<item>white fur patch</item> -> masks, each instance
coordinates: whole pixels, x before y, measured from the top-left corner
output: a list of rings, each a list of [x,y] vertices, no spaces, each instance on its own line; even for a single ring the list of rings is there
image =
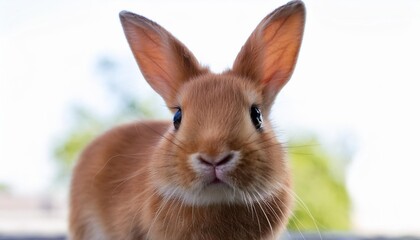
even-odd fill
[[[265,199],[270,197],[282,187],[280,184],[271,184],[262,188],[257,188],[241,189],[235,185],[234,181],[229,179],[227,173],[235,168],[240,159],[240,151],[233,151],[234,155],[232,159],[221,167],[220,169],[227,168],[226,172],[224,173],[226,178],[222,179],[226,183],[208,184],[199,175],[205,167],[196,160],[198,153],[191,154],[188,160],[190,163],[192,168],[198,175],[197,181],[194,182],[192,186],[187,189],[174,182],[169,184],[158,184],[159,191],[165,198],[172,199],[178,199],[184,203],[197,206],[205,206],[213,204],[228,203],[228,204],[235,203],[248,204]]]

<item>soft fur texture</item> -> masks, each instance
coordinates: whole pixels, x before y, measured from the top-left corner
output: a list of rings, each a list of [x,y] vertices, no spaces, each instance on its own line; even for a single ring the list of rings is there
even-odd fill
[[[143,121],[114,128],[92,142],[82,154],[74,172],[71,191],[70,234],[72,239],[230,239],[276,239],[286,225],[291,209],[291,177],[281,144],[277,141],[268,118],[272,104],[277,94],[290,78],[294,68],[302,39],[305,15],[303,2],[294,1],[277,9],[262,20],[243,47],[233,65],[232,69],[220,74],[214,74],[200,65],[190,51],[179,41],[159,25],[143,17],[127,12],[121,12],[120,17],[127,39],[145,79],[164,99],[173,112],[182,109],[182,120],[178,130],[171,122]],[[258,106],[264,119],[262,129],[256,129],[250,117],[251,106]]]

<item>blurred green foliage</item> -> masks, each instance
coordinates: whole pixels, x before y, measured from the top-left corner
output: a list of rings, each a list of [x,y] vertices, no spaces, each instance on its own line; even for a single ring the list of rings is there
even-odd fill
[[[288,153],[291,163],[294,180],[295,204],[294,214],[289,223],[288,229],[294,231],[316,231],[347,230],[350,226],[350,200],[344,182],[344,168],[343,161],[323,148],[321,143],[314,137],[304,137],[287,144]],[[103,75],[104,85],[110,89],[111,100],[117,102],[115,112],[110,116],[105,117],[97,115],[95,111],[78,107],[73,108],[74,124],[64,136],[59,140],[54,153],[59,173],[59,179],[65,182],[69,180],[72,167],[82,149],[96,136],[105,130],[121,122],[156,116],[156,104],[150,100],[139,101],[137,95],[129,90],[119,87],[119,85],[123,85],[118,73],[118,64],[106,58],[100,60],[98,66],[99,72]]]
[[[289,222],[288,229],[297,231],[302,230],[320,231],[329,230],[339,231],[349,230],[350,226],[350,200],[344,182],[344,172],[345,156],[336,156],[328,152],[315,137],[308,137],[290,142],[288,147],[294,181],[295,203],[295,207],[293,216]]]
[[[75,124],[62,139],[60,139],[54,150],[54,155],[56,160],[56,164],[58,168],[58,180],[66,182],[69,180],[71,170],[82,149],[87,146],[88,143],[101,133],[113,126],[119,123],[127,122],[150,117],[155,116],[150,106],[154,105],[149,103],[149,106],[138,104],[133,104],[121,109],[114,115],[106,117],[100,117],[85,109],[80,107],[73,108],[73,116],[75,119]]]
[[[115,108],[112,114],[108,115],[102,115],[92,109],[88,109],[79,105],[75,106],[71,109],[73,124],[63,136],[58,138],[54,151],[55,162],[58,169],[58,173],[57,177],[60,183],[68,183],[70,178],[72,168],[78,156],[84,147],[97,136],[101,133],[119,123],[127,122],[154,117],[159,115],[154,108],[156,107],[152,99],[148,99],[140,101],[137,95],[130,88],[123,88],[124,84],[120,84],[122,76],[125,76],[121,67],[117,62],[107,57],[101,57],[97,63],[96,68],[97,74],[100,78],[103,87],[108,90],[109,105]]]
[[[58,179],[61,181],[68,182],[71,172],[71,170],[79,154],[84,147],[96,136],[105,129],[106,124],[105,120],[100,120],[92,114],[84,109],[80,108],[75,108],[73,112],[76,124],[74,125],[59,143],[56,147],[54,151],[54,155],[56,160],[56,164],[58,168]]]

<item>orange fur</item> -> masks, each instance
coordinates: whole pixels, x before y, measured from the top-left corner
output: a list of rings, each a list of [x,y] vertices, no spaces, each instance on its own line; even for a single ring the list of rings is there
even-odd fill
[[[265,18],[251,35],[239,54],[232,69],[220,74],[214,74],[202,67],[186,47],[163,28],[147,19],[124,11],[120,15],[128,41],[141,70],[147,81],[164,99],[169,107],[182,108],[182,120],[178,130],[169,122],[148,121],[134,123],[114,128],[95,140],[86,148],[74,170],[71,190],[70,231],[71,238],[76,240],[83,239],[275,239],[286,225],[292,204],[290,192],[291,177],[281,144],[277,141],[268,118],[271,106],[276,95],[288,80],[293,71],[302,38],[304,21],[304,7],[302,2],[294,1],[276,10]],[[255,128],[250,117],[250,108],[254,105],[259,107],[265,120],[261,131]],[[227,153],[233,156],[218,166],[200,160],[203,155],[215,162]],[[206,177],[210,176],[206,169],[212,169],[222,182],[218,185],[207,182]]]

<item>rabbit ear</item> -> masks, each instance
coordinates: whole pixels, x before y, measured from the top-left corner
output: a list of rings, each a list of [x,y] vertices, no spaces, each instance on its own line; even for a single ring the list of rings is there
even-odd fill
[[[274,11],[262,20],[251,35],[239,53],[233,65],[232,72],[253,80],[257,81],[261,84],[263,91],[264,105],[270,108],[277,94],[290,78],[294,69],[303,36],[305,17],[305,8],[303,2],[299,1],[292,1]]]
[[[120,16],[121,22],[128,42],[138,64],[145,78],[154,90],[162,96],[168,105],[172,105],[177,104],[173,101],[180,86],[189,79],[200,74],[206,70],[201,67],[196,59],[190,51],[178,40],[162,27],[146,18],[127,11],[121,11]]]

